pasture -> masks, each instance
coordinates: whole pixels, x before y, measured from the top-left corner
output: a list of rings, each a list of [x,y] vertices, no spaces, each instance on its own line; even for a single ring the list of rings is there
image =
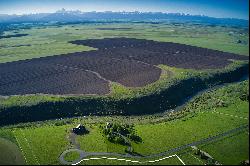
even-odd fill
[[[248,124],[249,115],[248,111],[249,107],[249,103],[242,97],[247,91],[248,80],[242,83],[233,84],[199,95],[183,108],[191,110],[183,116],[171,115],[176,118],[170,119],[159,117],[162,121],[151,124],[149,124],[147,119],[145,123],[141,123],[139,117],[131,123],[135,125],[136,132],[142,138],[143,142],[138,144],[134,143],[132,145],[136,153],[142,155],[150,155],[160,153],[176,147],[216,135],[243,125]],[[85,119],[85,117],[73,119],[70,124],[64,124],[49,122],[43,122],[26,127],[17,126],[11,129],[19,143],[29,164],[59,164],[58,158],[63,151],[72,148],[68,139],[69,131],[72,127],[79,123],[83,124],[90,130],[89,134],[76,137],[81,149],[87,152],[109,152],[125,154],[125,146],[114,144],[107,141],[102,135],[99,125],[107,122],[101,117],[91,117]],[[248,140],[249,136],[247,130],[243,130],[238,132],[211,142],[200,144],[199,148],[206,151],[221,163],[225,164],[229,161],[234,164],[239,164],[239,162],[246,159],[248,155]],[[206,161],[197,158],[190,149],[184,149],[175,153],[185,162],[194,164],[199,164]],[[113,164],[119,164],[115,160],[91,160],[89,161],[84,161],[80,164],[96,164],[100,163]],[[205,98],[210,98],[214,100],[211,106],[207,106]],[[171,160],[160,161],[166,164],[172,164],[176,162]],[[113,121],[122,121],[123,117],[112,117]],[[221,105],[216,102],[222,100],[228,105]],[[154,156],[146,160],[157,160]],[[230,100],[231,96],[236,100]],[[95,158],[99,156],[91,156]],[[201,106],[204,109],[200,110]]]
[[[97,39],[115,37],[121,37],[145,39],[163,42],[172,42],[191,45],[206,48],[244,55],[249,55],[248,41],[249,37],[248,30],[229,27],[219,27],[221,26],[212,27],[204,25],[184,24],[177,24],[179,25],[163,23],[162,24],[130,23],[111,23],[107,24],[104,23],[100,24],[91,24],[59,25],[49,25],[51,26],[43,25],[35,26],[29,29],[23,29],[12,31],[5,31],[3,35],[17,35],[16,32],[19,34],[29,34],[26,36],[0,39],[0,63],[9,62],[20,60],[36,58],[64,54],[85,51],[93,50],[93,48],[85,46],[72,44],[68,41],[91,39]],[[237,42],[240,38],[245,44],[238,44]],[[25,46],[17,47],[14,47],[21,44]]]

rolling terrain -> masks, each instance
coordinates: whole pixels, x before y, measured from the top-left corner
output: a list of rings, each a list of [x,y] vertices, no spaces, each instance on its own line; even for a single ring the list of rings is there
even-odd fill
[[[16,24],[3,31],[0,40],[0,164],[22,164],[34,165],[71,163],[81,165],[97,164],[112,165],[164,164],[169,165],[202,165],[217,162],[224,165],[231,164],[237,165],[249,159],[249,79],[249,38],[248,29],[240,27],[210,25],[197,23],[137,22],[99,22],[85,23],[46,23]],[[107,122],[132,126],[133,132],[142,139],[138,142],[131,142],[129,150],[127,145],[109,141],[110,138],[103,133],[103,128],[107,127]],[[72,136],[72,129],[79,124],[83,124],[89,132],[85,134]],[[193,146],[211,155],[212,159],[205,158],[190,146]]]

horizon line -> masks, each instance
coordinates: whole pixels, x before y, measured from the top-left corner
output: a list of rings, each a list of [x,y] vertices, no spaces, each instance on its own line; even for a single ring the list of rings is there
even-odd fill
[[[71,12],[75,12],[77,11],[83,13],[81,14],[94,12],[99,13],[111,12],[114,13],[132,13],[136,12],[141,13],[154,13],[171,14],[179,14],[185,16],[197,16],[213,18],[220,19],[233,19],[249,21],[249,17],[248,19],[232,17],[218,17],[210,16],[202,14],[193,14],[185,13],[175,12],[177,13],[171,12],[153,11],[140,11],[136,10],[126,11],[108,11],[110,10],[104,11],[85,11],[85,12],[81,10],[67,10],[65,8],[59,9],[53,12],[43,12],[31,13],[33,12],[27,13],[19,13],[21,14],[15,13],[8,14],[6,13],[0,13],[0,15],[5,15],[14,16],[12,15],[20,16],[27,15],[44,14],[50,14],[59,13],[60,11]]]

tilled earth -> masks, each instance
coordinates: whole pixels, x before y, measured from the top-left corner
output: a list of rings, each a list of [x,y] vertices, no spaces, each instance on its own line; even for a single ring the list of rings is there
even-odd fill
[[[99,48],[95,51],[80,52],[61,55],[28,60],[0,64],[0,94],[5,96],[12,95],[37,94],[37,93],[48,94],[70,94],[74,95],[81,94],[105,94],[109,93],[109,82],[113,81],[129,87],[141,87],[157,81],[162,71],[156,66],[160,64],[181,68],[194,69],[213,69],[222,68],[233,62],[232,59],[239,60],[248,60],[248,57],[229,53],[191,46],[180,44],[164,42],[158,42],[149,40],[125,38],[108,38],[106,39],[96,39],[73,41],[72,44],[84,45]]]

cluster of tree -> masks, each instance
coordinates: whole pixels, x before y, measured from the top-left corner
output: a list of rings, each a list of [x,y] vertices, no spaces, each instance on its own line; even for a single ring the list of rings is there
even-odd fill
[[[103,127],[102,128],[103,133],[110,142],[115,143],[121,144],[124,145],[130,145],[130,141],[133,141],[137,143],[142,142],[142,141],[141,137],[138,136],[135,131],[133,125],[124,124],[120,124],[114,123],[115,124],[109,123],[107,123],[107,125]]]
[[[230,105],[235,104],[239,101],[239,99],[243,101],[249,101],[249,81],[244,81],[239,83],[225,86],[224,87],[205,92],[206,93],[201,94],[190,101],[182,110],[184,112],[194,111],[205,110],[216,108],[227,107]]]
[[[249,88],[248,84],[249,86],[249,81],[248,81],[246,86],[242,86],[243,88],[241,89],[244,89],[240,91],[241,93],[239,97],[242,101],[248,101],[249,103]]]

